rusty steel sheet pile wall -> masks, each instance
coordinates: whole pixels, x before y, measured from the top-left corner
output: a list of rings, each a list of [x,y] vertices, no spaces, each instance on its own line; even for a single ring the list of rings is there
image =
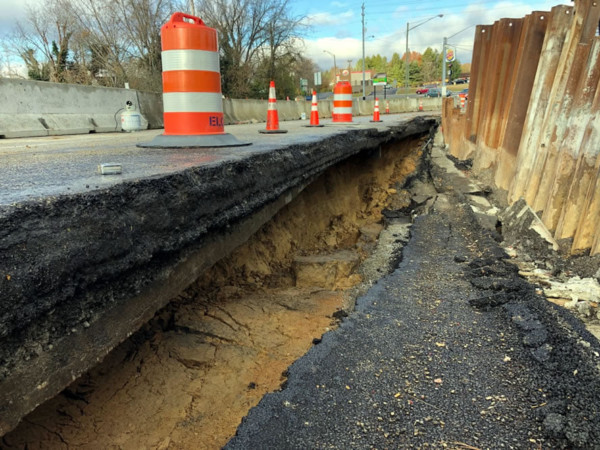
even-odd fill
[[[454,99],[444,99],[443,122],[444,136],[452,154],[461,159],[473,158],[473,171],[485,176],[497,186],[507,192],[509,204],[523,198],[536,211],[540,212],[544,223],[557,239],[572,239],[571,249],[573,253],[589,250],[592,255],[600,252],[600,126],[597,119],[600,106],[600,37],[596,35],[599,28],[600,2],[591,0],[575,0],[574,6],[557,5],[549,12],[535,11],[522,19],[502,19],[491,25],[478,26],[475,35],[469,96],[466,110],[454,106]]]

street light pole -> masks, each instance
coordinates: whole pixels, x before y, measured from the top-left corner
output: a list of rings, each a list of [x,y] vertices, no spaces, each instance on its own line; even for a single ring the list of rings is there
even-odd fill
[[[442,65],[442,98],[446,98],[446,83],[447,63],[446,58],[447,58],[446,54],[447,38],[445,37],[443,38]]]
[[[405,59],[405,88],[408,88],[409,84],[409,53],[408,40],[410,28],[409,29],[409,24],[407,21],[406,28],[406,38]]]
[[[465,31],[474,25],[471,25],[459,31],[448,37],[443,37],[442,56],[442,97],[446,97],[446,79],[447,71],[446,50],[447,44],[449,39]]]
[[[337,72],[336,59],[335,54],[332,53],[332,52],[325,50],[323,50],[324,52],[330,54],[332,57],[333,55],[334,65],[334,86],[337,81]]]
[[[367,99],[366,98],[365,87],[365,27],[364,22],[365,10],[364,1],[362,4],[362,84],[363,100]]]
[[[439,14],[429,18],[423,21],[412,27],[409,27],[409,23],[407,21],[406,32],[406,37],[405,60],[405,87],[408,88],[409,82],[409,66],[410,62],[409,53],[409,46],[408,41],[409,35],[409,31],[418,27],[434,19],[439,17],[443,17],[443,14]]]

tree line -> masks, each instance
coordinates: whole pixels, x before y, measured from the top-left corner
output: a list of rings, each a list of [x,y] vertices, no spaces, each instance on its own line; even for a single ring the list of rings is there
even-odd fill
[[[122,87],[127,83],[133,89],[160,92],[162,88],[161,46],[160,28],[177,11],[188,11],[188,2],[184,0],[45,0],[28,4],[26,18],[17,24],[12,35],[2,37],[1,42],[5,55],[17,56],[26,67],[28,77],[33,80],[117,87]],[[265,98],[268,94],[269,81],[275,79],[278,95],[291,97],[300,93],[300,79],[307,79],[312,87],[313,73],[319,70],[315,63],[302,55],[302,39],[308,30],[305,17],[291,15],[290,0],[202,0],[195,3],[196,14],[210,27],[217,29],[219,36],[222,94],[232,98]],[[441,73],[441,57],[438,52],[428,49],[423,55],[411,54],[410,75],[412,82],[428,81],[434,72]],[[389,61],[379,55],[365,58],[366,69],[388,73],[388,79],[404,80],[404,62],[396,52]],[[327,86],[334,77],[333,71],[323,73],[323,86]],[[358,61],[357,70],[362,70],[362,62]]]
[[[17,24],[13,34],[3,37],[1,42],[4,52],[23,61],[30,79],[45,81],[120,87],[127,83],[134,89],[160,92],[162,76],[160,28],[177,11],[189,11],[187,1],[179,0],[46,0],[40,3],[28,4],[26,18]],[[195,3],[196,15],[202,18],[206,25],[218,29],[223,95],[239,98],[264,96],[270,80],[276,80],[279,91],[294,95],[299,77],[306,78],[316,70],[315,63],[301,55],[300,39],[306,28],[302,17],[291,16],[289,0],[208,0]]]
[[[416,52],[411,52],[409,56],[409,82],[411,86],[418,86],[425,83],[441,81],[442,73],[443,56],[441,52],[428,47],[423,54]],[[389,61],[384,56],[378,55],[369,57],[365,57],[365,70],[371,70],[374,74],[379,73],[387,73],[388,84],[393,80],[397,82],[398,86],[403,86],[406,74],[406,64],[405,55],[401,56],[397,53],[394,53]],[[447,64],[447,80],[451,82],[461,76],[461,62],[456,58],[453,62]],[[362,58],[353,69],[358,71],[362,70]]]

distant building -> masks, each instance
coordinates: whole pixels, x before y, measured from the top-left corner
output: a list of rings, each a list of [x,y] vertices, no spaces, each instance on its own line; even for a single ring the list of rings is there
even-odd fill
[[[350,81],[352,86],[360,86],[362,87],[363,76],[363,72],[361,71],[355,71],[351,72],[351,77]],[[372,72],[370,71],[365,71],[365,85],[367,86],[371,86],[372,84]]]
[[[336,78],[336,81],[350,81],[352,88],[354,93],[358,92],[362,92],[363,72],[361,71],[354,71],[350,72],[349,71],[341,69]],[[373,83],[372,79],[373,71],[365,71],[365,88],[368,88],[366,92],[371,92]],[[333,86],[333,83],[329,84]]]
[[[353,92],[362,92],[363,72],[361,71],[352,71],[350,74],[350,81],[352,88]],[[365,74],[365,88],[369,88],[368,90],[369,92],[373,83],[372,78],[372,71],[365,71],[364,76]]]

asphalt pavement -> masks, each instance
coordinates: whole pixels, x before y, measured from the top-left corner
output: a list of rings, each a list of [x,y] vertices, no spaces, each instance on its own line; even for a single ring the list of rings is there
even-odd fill
[[[233,135],[241,142],[251,144],[246,146],[219,148],[190,148],[172,149],[140,148],[137,144],[150,142],[164,130],[147,130],[130,133],[109,133],[89,135],[72,135],[0,140],[0,206],[64,195],[84,194],[113,187],[125,182],[163,176],[199,166],[218,166],[224,162],[239,161],[254,155],[267,154],[276,150],[319,142],[329,137],[342,136],[352,129],[376,129],[381,131],[407,123],[423,113],[416,113],[386,115],[381,123],[373,123],[370,116],[354,117],[352,123],[333,123],[330,118],[321,120],[322,127],[307,127],[309,120],[280,121],[279,128],[287,132],[280,134],[260,134],[258,130],[264,130],[266,125],[242,124],[225,127],[225,132]],[[104,163],[117,163],[123,169],[119,175],[102,175],[98,173],[98,166]]]
[[[226,449],[390,449],[425,448],[478,449],[600,449],[600,345],[570,313],[546,301],[531,284],[521,278],[500,245],[498,234],[481,226],[470,207],[464,190],[446,170],[434,164],[430,173],[439,192],[425,214],[416,217],[398,266],[358,299],[356,310],[343,320],[339,328],[324,335],[322,341],[288,369],[286,382],[280,391],[267,395],[245,418]]]

